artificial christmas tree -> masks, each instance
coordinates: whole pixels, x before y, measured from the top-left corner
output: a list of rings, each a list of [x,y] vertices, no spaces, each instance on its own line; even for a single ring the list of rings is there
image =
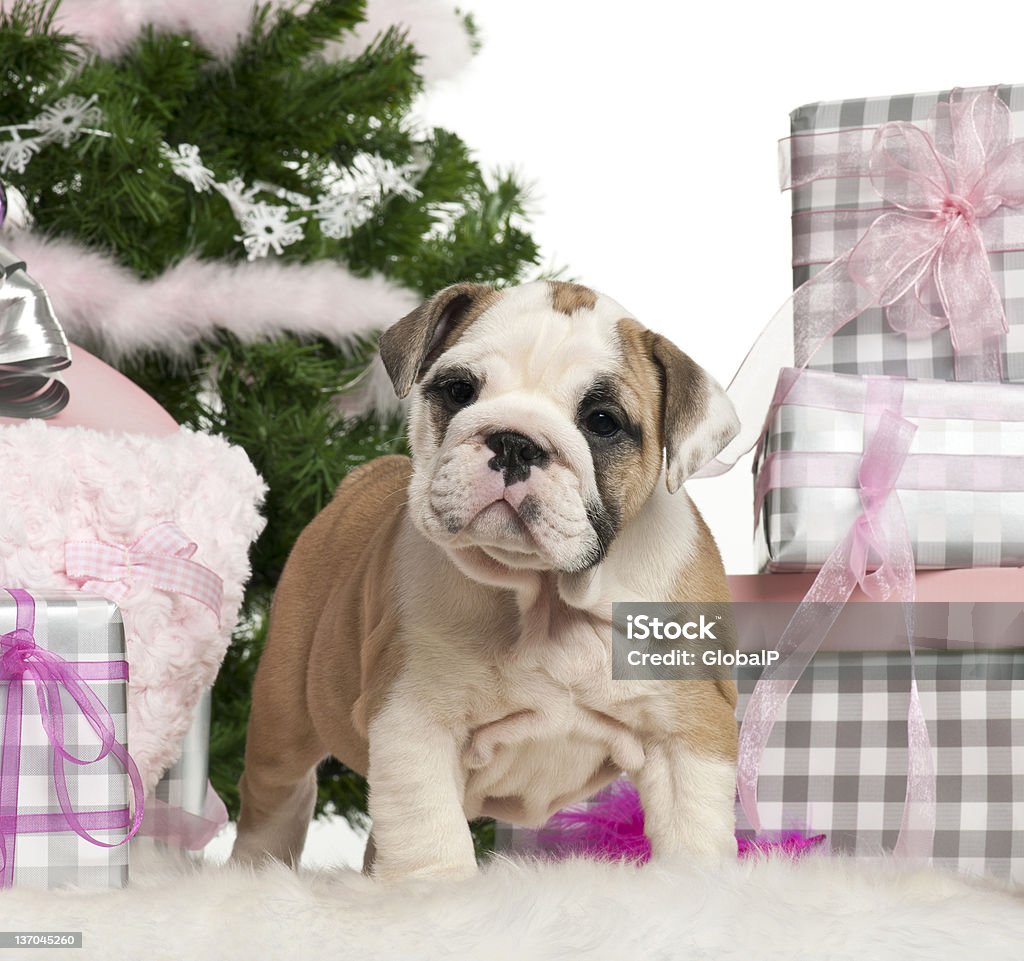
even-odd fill
[[[0,175],[23,196],[28,226],[7,231],[6,242],[46,287],[71,341],[84,344],[127,374],[184,425],[218,434],[243,447],[269,486],[266,530],[256,545],[241,621],[214,690],[211,766],[213,783],[235,813],[250,689],[273,589],[291,544],[351,467],[377,455],[403,449],[402,427],[366,416],[345,416],[344,390],[365,380],[376,332],[432,291],[454,281],[517,282],[536,268],[538,248],[521,226],[524,192],[512,177],[486,178],[456,134],[416,128],[409,111],[421,87],[420,58],[397,24],[367,43],[360,0],[318,0],[299,8],[257,7],[240,37],[209,42],[188,18],[203,16],[186,5],[169,33],[166,18],[127,43],[122,22],[108,24],[116,39],[63,33],[61,22],[84,24],[81,0],[62,9],[59,3],[13,3],[0,17]],[[362,781],[338,766],[323,771],[319,807],[348,814],[365,804]],[[387,3],[372,4],[371,21],[387,20]],[[133,15],[146,24],[145,4],[134,4]],[[344,42],[363,29],[362,42]]]

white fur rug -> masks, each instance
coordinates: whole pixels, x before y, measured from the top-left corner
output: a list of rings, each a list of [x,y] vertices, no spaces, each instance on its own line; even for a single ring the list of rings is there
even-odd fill
[[[227,867],[156,864],[137,871],[132,888],[111,893],[0,891],[0,930],[84,931],[84,949],[74,957],[107,961],[337,959],[364,961],[569,961],[642,961],[701,958],[742,961],[972,959],[1017,961],[1024,956],[1024,892],[892,863],[853,862],[825,856],[798,861],[746,862],[712,874],[681,865],[642,868],[581,862],[541,865],[499,859],[473,881],[384,886],[349,870],[295,874],[278,865],[256,872]],[[34,959],[52,956],[37,948]]]

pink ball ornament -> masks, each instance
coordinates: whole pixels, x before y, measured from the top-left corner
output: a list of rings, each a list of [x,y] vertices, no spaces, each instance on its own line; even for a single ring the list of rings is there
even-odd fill
[[[47,419],[46,424],[55,427],[85,427],[103,431],[163,436],[177,433],[180,427],[165,409],[129,379],[79,346],[72,345],[72,365],[61,373],[61,378],[68,388],[70,396],[69,404],[57,415]],[[0,417],[0,425],[13,425],[25,422],[18,418]]]

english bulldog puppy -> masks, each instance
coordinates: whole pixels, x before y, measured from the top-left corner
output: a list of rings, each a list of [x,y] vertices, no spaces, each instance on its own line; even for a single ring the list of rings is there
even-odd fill
[[[316,766],[329,754],[368,778],[372,833],[366,868],[379,878],[467,876],[477,869],[467,820],[488,815],[516,825],[541,825],[555,810],[588,797],[625,771],[638,787],[654,857],[683,854],[702,860],[736,857],[733,815],[736,749],[735,688],[731,681],[628,681],[611,679],[612,601],[726,601],[729,596],[717,545],[681,484],[729,443],[739,426],[733,409],[720,385],[669,340],[645,328],[614,300],[575,283],[539,282],[505,290],[467,282],[444,289],[381,335],[379,352],[399,397],[411,396],[408,433],[412,457],[384,456],[353,471],[295,544],[276,591],[267,640],[254,685],[234,859],[249,862],[272,857],[295,865],[302,850],[316,795]]]

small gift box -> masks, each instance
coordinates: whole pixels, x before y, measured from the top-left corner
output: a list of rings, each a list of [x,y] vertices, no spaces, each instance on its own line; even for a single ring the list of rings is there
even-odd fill
[[[123,887],[128,880],[128,840],[137,829],[143,813],[142,783],[126,747],[128,670],[122,621],[118,607],[107,599],[83,594],[60,593],[32,594],[22,589],[0,590],[0,712],[4,724],[0,756],[0,887],[23,886],[50,888],[69,884],[92,887]]]
[[[890,574],[889,601],[873,597],[879,585],[864,577],[848,591],[850,603],[836,605],[837,570],[826,584],[798,573],[729,577],[737,617],[740,652],[774,648],[782,658],[766,668],[741,666],[737,669],[740,720],[737,824],[740,836],[796,831],[809,835],[824,834],[833,849],[860,856],[874,856],[893,851],[971,873],[1024,881],[1024,759],[1015,746],[1024,732],[1021,711],[1024,706],[1024,569],[1006,568],[924,572],[917,579],[914,602],[899,587],[900,576]]]
[[[1024,85],[808,104],[791,113],[791,137],[783,141],[780,168],[783,189],[792,189],[794,286],[800,289],[793,300],[796,364],[844,373],[883,374],[936,379],[1024,381],[1024,104]]]
[[[208,688],[193,711],[192,723],[182,742],[180,757],[163,775],[153,791],[153,799],[200,818],[207,809],[208,796],[211,790],[208,779],[209,773],[210,726],[212,698]]]
[[[757,802],[761,831],[769,833],[799,830],[809,835],[824,834],[831,849],[859,856],[876,856],[897,847],[905,803],[908,762],[909,653],[905,651],[818,652],[779,711],[759,764]],[[934,763],[934,836],[929,853],[937,865],[1024,882],[1024,760],[1018,748],[1024,733],[1024,649],[922,650],[916,650],[916,680],[925,721],[931,733],[931,752]],[[739,715],[742,719],[758,674],[755,668],[739,668]],[[741,808],[736,821],[741,836],[753,834]]]
[[[918,569],[1024,566],[1024,390],[1012,385],[948,383],[855,376],[788,369],[781,371],[757,471],[756,494],[763,567],[772,572],[819,569],[846,538],[850,558],[868,568],[883,566],[892,545],[907,540]]]
[[[212,691],[207,689],[193,711],[191,725],[181,744],[178,760],[165,771],[146,801],[146,813],[135,845],[152,838],[159,846],[176,848],[185,851],[200,851],[228,822],[226,807],[208,780],[209,766]]]

